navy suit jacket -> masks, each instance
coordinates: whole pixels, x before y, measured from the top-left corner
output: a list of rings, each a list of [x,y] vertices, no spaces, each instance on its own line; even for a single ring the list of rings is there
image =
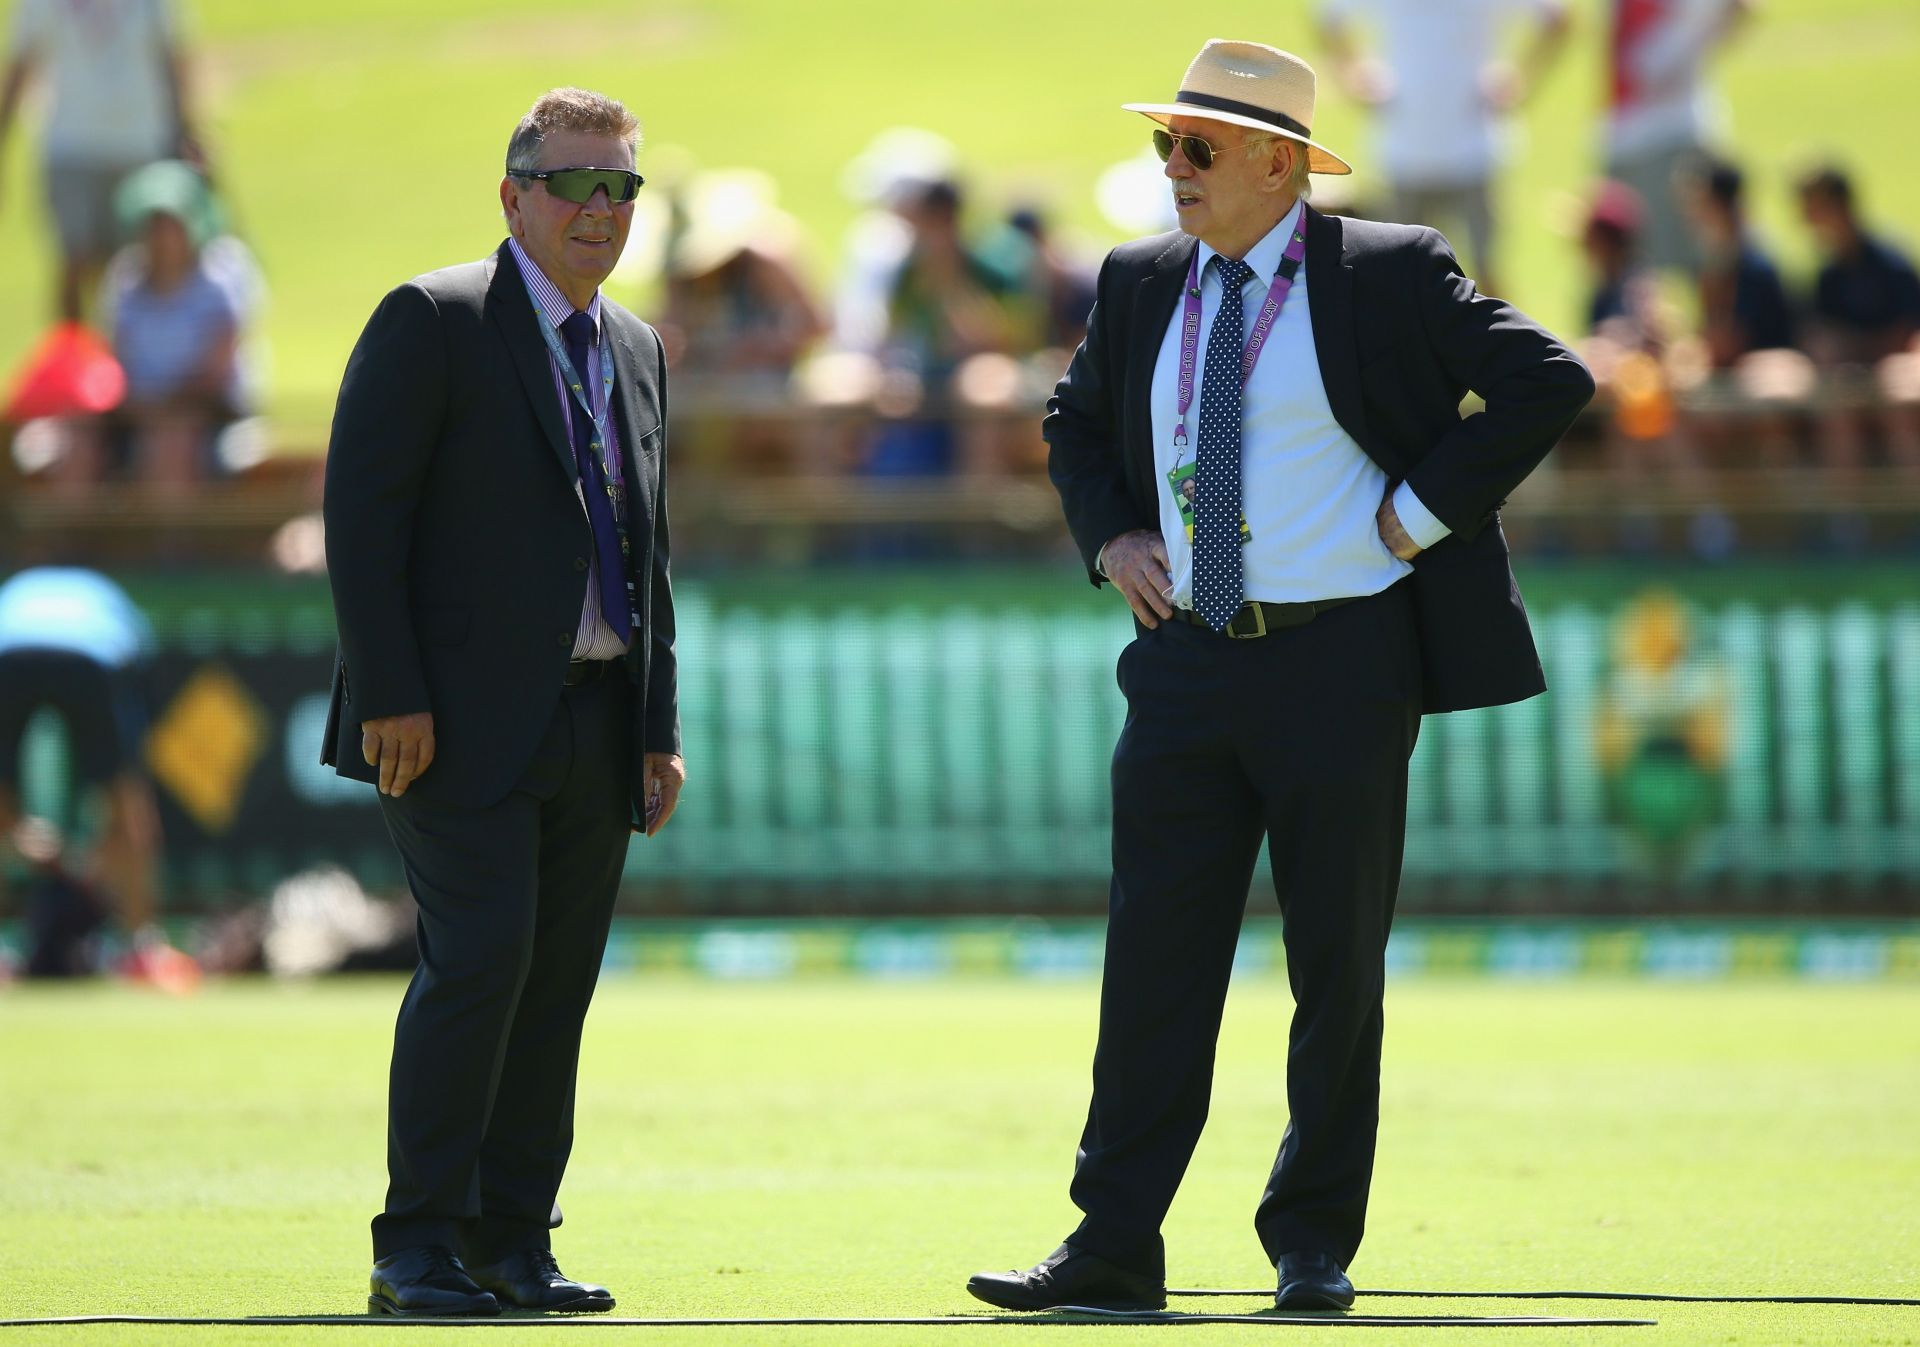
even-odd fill
[[[340,643],[322,759],[346,777],[375,780],[360,751],[361,721],[428,710],[435,720],[436,759],[408,792],[478,808],[505,798],[530,763],[559,698],[582,610],[594,539],[575,489],[577,473],[536,311],[505,243],[491,258],[421,276],[389,292],[370,319],[346,366],[332,427],[325,481],[326,545]],[[634,818],[645,819],[643,754],[680,751],[664,464],[666,372],[663,348],[653,328],[602,296],[601,311],[616,363],[615,407],[641,616],[624,668],[632,697]]]
[[[1412,582],[1420,627],[1426,712],[1511,703],[1543,692],[1546,684],[1497,514],[1509,493],[1541,462],[1594,393],[1593,377],[1573,352],[1510,305],[1477,292],[1442,237],[1431,229],[1330,217],[1307,207],[1305,263],[1316,353],[1330,407],[1339,424],[1395,484],[1403,480],[1452,534],[1416,559]],[[1051,399],[1042,431],[1049,446],[1049,471],[1092,581],[1103,582],[1094,564],[1102,545],[1123,531],[1160,526],[1150,401],[1154,368],[1197,242],[1178,232],[1122,244],[1104,262],[1086,337]],[[1484,408],[1462,417],[1462,397],[1469,389],[1481,397]]]

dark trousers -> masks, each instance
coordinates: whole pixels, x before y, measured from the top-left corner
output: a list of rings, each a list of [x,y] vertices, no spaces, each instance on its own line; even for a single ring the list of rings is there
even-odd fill
[[[583,1022],[599,971],[629,837],[631,712],[626,679],[613,676],[564,691],[532,764],[507,798],[482,809],[447,806],[414,793],[379,800],[419,909],[420,961],[398,1015],[390,1077],[387,1202],[372,1224],[375,1259],[420,1244],[446,1244],[473,1262],[492,1262],[518,1249],[547,1247],[549,1216],[571,1148],[575,1079]]]
[[[1385,945],[1398,883],[1405,829],[1407,765],[1417,735],[1421,694],[1417,637],[1408,585],[1403,584],[1259,639],[1236,641],[1178,622],[1141,634],[1122,654],[1117,673],[1129,710],[1113,759],[1113,877],[1092,1101],[1071,1192],[1085,1219],[1068,1242],[1141,1273],[1165,1275],[1161,1226],[1207,1117],[1216,1043],[1234,954],[1262,835],[1267,836],[1296,1010],[1289,1035],[1287,1080],[1290,1120],[1254,1225],[1270,1259],[1298,1250],[1325,1250],[1347,1265],[1361,1240],[1377,1134]]]

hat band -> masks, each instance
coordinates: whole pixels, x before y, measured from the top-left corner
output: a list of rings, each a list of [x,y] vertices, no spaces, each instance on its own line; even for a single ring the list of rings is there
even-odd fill
[[[1182,90],[1175,96],[1178,103],[1254,118],[1291,132],[1304,139],[1310,139],[1310,132],[1304,124],[1282,113],[1251,104],[1197,92]]]

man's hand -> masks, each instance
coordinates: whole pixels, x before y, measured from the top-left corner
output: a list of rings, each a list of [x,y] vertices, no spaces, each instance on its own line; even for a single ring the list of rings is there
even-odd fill
[[[362,754],[366,762],[379,768],[378,790],[383,794],[398,797],[430,766],[435,754],[433,719],[428,711],[366,720],[362,724]]]
[[[1382,502],[1376,513],[1376,519],[1379,535],[1383,543],[1396,558],[1410,562],[1423,551],[1410,537],[1401,523],[1394,508],[1391,493]]]
[[[646,753],[644,760],[646,795],[647,802],[644,835],[651,838],[664,827],[674,812],[678,797],[686,779],[684,760],[676,753]]]
[[[1159,620],[1172,616],[1170,563],[1165,543],[1157,529],[1140,529],[1118,535],[1106,544],[1100,559],[1108,579],[1126,599],[1136,618],[1148,629],[1158,628]]]

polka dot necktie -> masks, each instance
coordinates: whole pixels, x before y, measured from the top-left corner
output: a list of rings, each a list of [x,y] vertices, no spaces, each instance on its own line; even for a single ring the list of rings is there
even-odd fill
[[[1240,369],[1244,343],[1242,288],[1254,273],[1246,263],[1216,254],[1212,261],[1219,271],[1224,292],[1209,335],[1204,366],[1196,455],[1196,490],[1193,559],[1194,609],[1213,631],[1223,632],[1243,604],[1243,570],[1239,523],[1242,511],[1241,461],[1243,398]]]

